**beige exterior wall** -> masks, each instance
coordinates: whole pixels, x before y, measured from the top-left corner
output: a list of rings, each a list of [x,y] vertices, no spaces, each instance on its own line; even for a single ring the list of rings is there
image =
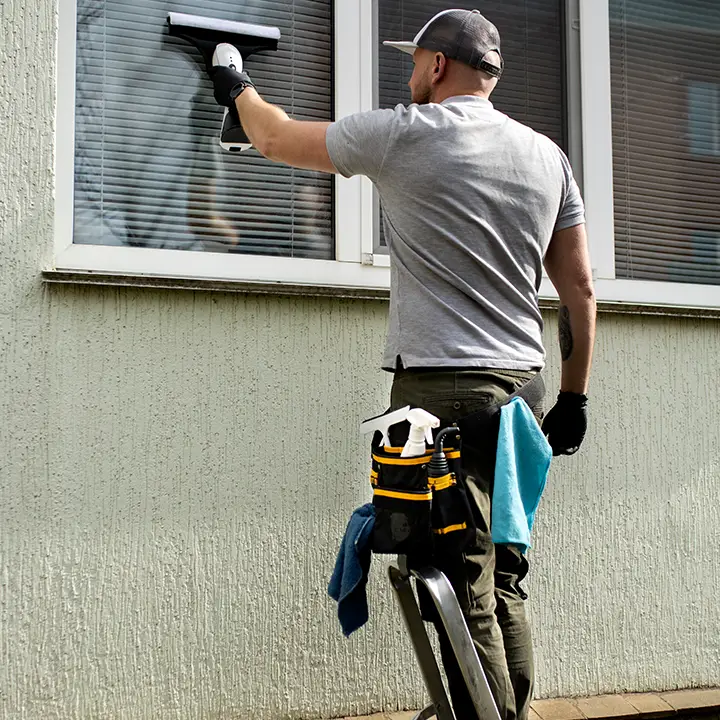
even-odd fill
[[[382,572],[382,561],[374,561],[370,625],[348,641],[341,636],[325,588],[348,513],[368,498],[366,451],[357,431],[358,421],[385,408],[389,379],[378,370],[387,307],[381,302],[42,285],[40,271],[52,260],[55,7],[49,2],[0,4],[0,539],[0,718],[251,718],[261,720],[339,715],[419,705],[424,694]],[[711,685],[720,680],[720,563],[720,414],[717,385],[720,374],[719,321],[602,315],[592,393],[591,434],[580,455],[556,463],[538,519],[530,589],[538,658],[539,693],[544,696]],[[549,330],[551,391],[556,387],[558,359]]]

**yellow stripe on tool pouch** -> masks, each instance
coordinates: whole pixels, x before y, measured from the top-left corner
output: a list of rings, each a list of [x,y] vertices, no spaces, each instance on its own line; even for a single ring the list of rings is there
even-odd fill
[[[385,453],[392,454],[401,454],[403,447],[401,446],[383,446],[382,449]],[[445,450],[446,454],[455,450],[453,447],[446,447]],[[434,449],[430,448],[431,449],[426,450],[425,455],[431,455]]]
[[[431,454],[408,458],[383,457],[373,454],[372,456],[375,461],[382,464],[393,465],[405,465],[409,466],[426,464],[431,459]],[[460,452],[458,451],[445,452],[447,459],[456,459],[460,457]]]
[[[429,460],[429,456],[421,456],[410,458],[395,458],[393,457],[389,458],[380,456],[373,454],[373,459],[378,463],[390,465],[405,465],[409,466],[426,464]]]
[[[454,474],[448,474],[439,478],[429,478],[428,480],[432,488],[436,491],[444,490],[456,484],[456,480]]]
[[[444,535],[455,531],[467,529],[467,523],[463,523],[461,524],[451,525],[444,528],[436,529],[432,530],[435,534]]]
[[[373,492],[375,495],[392,498],[415,501],[430,501],[432,498],[432,492],[410,493],[388,490],[379,488],[375,488]]]

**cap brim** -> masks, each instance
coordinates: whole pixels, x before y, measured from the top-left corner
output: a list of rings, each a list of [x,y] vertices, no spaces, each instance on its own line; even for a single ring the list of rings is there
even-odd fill
[[[411,42],[393,41],[384,41],[382,45],[393,47],[404,52],[408,54],[413,55],[415,51],[418,47],[415,43]]]

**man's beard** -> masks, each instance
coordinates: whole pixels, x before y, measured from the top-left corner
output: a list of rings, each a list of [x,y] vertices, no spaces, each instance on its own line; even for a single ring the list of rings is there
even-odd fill
[[[422,87],[416,88],[416,91],[412,95],[412,102],[419,105],[425,104],[429,104],[431,101],[431,88],[430,83]]]

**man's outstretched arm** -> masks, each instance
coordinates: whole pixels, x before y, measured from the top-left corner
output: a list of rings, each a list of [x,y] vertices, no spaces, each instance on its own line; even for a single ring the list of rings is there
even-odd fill
[[[546,416],[543,426],[555,454],[573,454],[579,447],[587,427],[586,413],[587,395],[595,334],[596,306],[585,226],[581,224],[554,233],[545,258],[544,264],[549,277],[558,292],[560,303],[558,326],[562,365],[560,392],[557,403]]]
[[[337,172],[328,154],[326,143],[326,134],[329,122],[298,121],[292,119],[280,108],[264,101],[254,88],[248,88],[235,101],[242,125],[253,145],[261,154],[273,161],[285,163],[294,167],[333,173]]]
[[[263,100],[255,89],[247,73],[239,73],[231,68],[219,66],[214,68],[211,75],[215,89],[215,97],[218,103],[230,107],[234,105],[238,112],[242,126],[253,145],[262,155],[276,162],[282,162],[294,167],[332,173],[337,172],[328,154],[326,143],[326,133],[330,122],[313,122],[292,120],[282,109]]]

